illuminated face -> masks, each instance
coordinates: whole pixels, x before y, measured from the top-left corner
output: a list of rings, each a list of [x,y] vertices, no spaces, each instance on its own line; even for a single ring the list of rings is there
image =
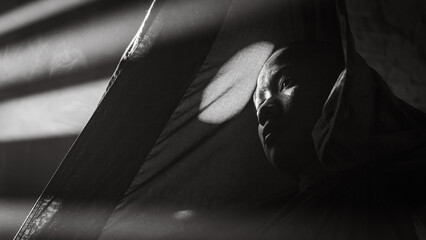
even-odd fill
[[[322,107],[331,89],[332,85],[337,78],[339,71],[328,71],[326,64],[320,63],[312,65],[313,61],[306,61],[306,65],[302,62],[296,60],[296,64],[281,63],[279,57],[283,52],[280,50],[273,55],[264,66],[258,78],[257,87],[254,94],[254,103],[257,110],[258,126],[259,136],[263,146],[267,158],[276,166],[282,169],[289,174],[297,176],[310,162],[316,161],[316,157],[311,132],[317,120],[321,116]]]

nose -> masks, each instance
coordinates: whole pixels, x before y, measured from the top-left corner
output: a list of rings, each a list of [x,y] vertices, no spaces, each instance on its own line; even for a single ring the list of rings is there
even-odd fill
[[[257,111],[257,115],[258,123],[263,126],[266,122],[269,119],[277,117],[279,113],[279,103],[278,99],[274,97],[270,97],[263,103],[258,107]]]

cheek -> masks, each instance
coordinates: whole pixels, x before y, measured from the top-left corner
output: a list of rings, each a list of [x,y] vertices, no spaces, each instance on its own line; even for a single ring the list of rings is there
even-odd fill
[[[283,104],[283,112],[282,121],[286,123],[285,127],[289,133],[291,132],[294,138],[301,137],[297,135],[305,136],[310,134],[316,122],[321,115],[323,103],[322,98],[318,94],[306,91],[298,91],[289,96]]]

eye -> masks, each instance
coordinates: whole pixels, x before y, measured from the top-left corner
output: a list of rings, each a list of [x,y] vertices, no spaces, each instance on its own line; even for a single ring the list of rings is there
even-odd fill
[[[287,88],[288,86],[287,79],[285,79],[284,77],[280,79],[278,83],[278,88],[280,92],[281,92]]]
[[[290,79],[284,77],[280,79],[279,84],[279,92],[284,94],[288,96],[291,96],[296,88],[298,86],[296,86],[292,83],[291,83]]]

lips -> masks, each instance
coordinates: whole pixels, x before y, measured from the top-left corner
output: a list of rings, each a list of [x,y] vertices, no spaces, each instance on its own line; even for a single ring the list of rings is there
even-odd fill
[[[266,121],[263,127],[262,134],[262,136],[264,140],[265,144],[270,144],[272,142],[273,138],[273,125],[270,121]]]

